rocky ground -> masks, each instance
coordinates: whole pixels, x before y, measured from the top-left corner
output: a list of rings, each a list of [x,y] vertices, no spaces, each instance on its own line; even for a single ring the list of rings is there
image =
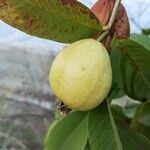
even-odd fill
[[[44,53],[39,53],[40,47],[38,51],[37,47],[29,49],[21,46],[20,47],[9,44],[0,46],[0,150],[43,150],[43,141],[49,125],[53,118],[54,100],[55,98],[50,89],[48,81],[48,72],[54,57],[54,55],[50,49],[42,52]]]

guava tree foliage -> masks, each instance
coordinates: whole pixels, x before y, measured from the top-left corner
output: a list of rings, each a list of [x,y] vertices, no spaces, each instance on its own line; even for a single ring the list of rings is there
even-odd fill
[[[71,111],[65,116],[56,116],[56,118],[50,127],[45,139],[45,150],[125,150],[150,150],[150,37],[147,35],[137,34],[133,34],[128,38],[121,39],[115,37],[113,41],[109,40],[111,43],[110,57],[112,66],[113,76],[112,88],[105,101],[96,108],[88,111]],[[36,36],[61,42],[70,43],[86,38],[94,38],[101,34],[101,39],[106,37],[106,33],[107,28],[101,26],[105,25],[102,19],[102,24],[97,17],[87,7],[75,0],[0,0],[0,19],[4,20],[7,23],[23,31]],[[122,16],[127,16],[120,7],[119,21]],[[111,10],[107,10],[113,6],[107,7],[104,9],[110,13],[106,16],[113,14]],[[104,18],[105,10],[101,11],[103,18]],[[111,29],[108,36],[113,37]],[[110,43],[104,38],[105,45]],[[115,28],[117,29],[121,27],[118,23]],[[120,34],[124,30],[118,30],[121,32],[115,32]],[[127,27],[127,22],[123,26]],[[125,103],[123,106],[120,102]],[[125,18],[122,22],[127,20]],[[130,101],[128,97],[132,98]],[[108,2],[110,0],[104,0]]]

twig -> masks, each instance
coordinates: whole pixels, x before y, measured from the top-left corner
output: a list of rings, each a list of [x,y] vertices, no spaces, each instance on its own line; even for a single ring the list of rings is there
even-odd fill
[[[97,39],[97,41],[101,42],[109,33],[109,30],[107,30],[103,32]]]
[[[116,18],[117,14],[121,1],[122,0],[116,0],[112,13],[112,14],[109,21],[108,25],[107,25],[109,29],[111,28]]]
[[[103,27],[103,31],[101,35],[97,38],[98,41],[102,41],[109,33],[109,31],[111,28],[116,18],[117,14],[121,1],[122,0],[116,0],[112,13],[108,24],[106,24],[108,25]]]

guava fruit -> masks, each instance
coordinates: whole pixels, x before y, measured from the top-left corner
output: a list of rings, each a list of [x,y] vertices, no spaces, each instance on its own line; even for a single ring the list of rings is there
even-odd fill
[[[49,77],[50,84],[52,89],[57,97],[67,106],[72,109],[83,111],[92,109],[99,105],[106,97],[108,94],[111,87],[112,77],[112,71],[111,67],[110,58],[107,51],[103,45],[99,42],[93,39],[86,39],[75,42],[62,50],[61,50],[54,60],[50,70]]]

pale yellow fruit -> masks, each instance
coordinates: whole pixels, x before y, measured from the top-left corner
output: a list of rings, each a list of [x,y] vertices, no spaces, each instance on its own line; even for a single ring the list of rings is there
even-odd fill
[[[107,51],[101,43],[95,40],[91,39],[83,39],[85,40],[78,41],[70,45],[62,50],[57,56],[54,61],[50,70],[49,80],[50,80],[51,87],[53,90],[56,96],[61,100],[70,108],[82,111],[87,110],[89,110],[99,105],[106,97],[107,96],[111,86],[112,78],[112,72],[111,67],[110,58]]]

